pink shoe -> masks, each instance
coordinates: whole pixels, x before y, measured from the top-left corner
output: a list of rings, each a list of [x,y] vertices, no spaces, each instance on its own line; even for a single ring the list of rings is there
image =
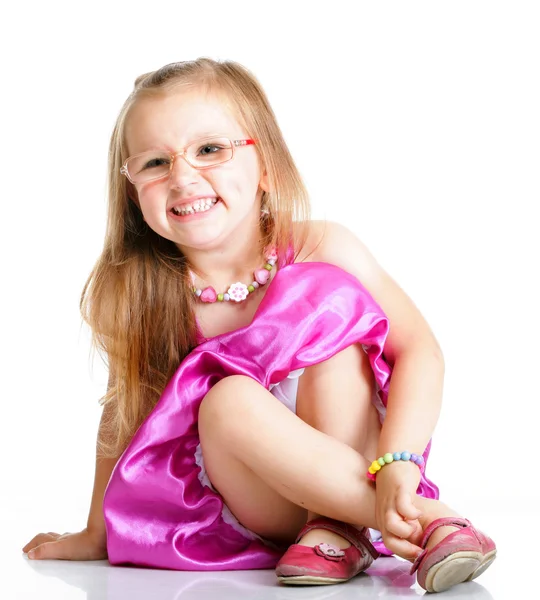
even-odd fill
[[[466,519],[458,517],[438,518],[425,529],[421,545],[424,550],[414,562],[410,572],[412,574],[418,569],[417,580],[422,588],[429,592],[438,592],[443,591],[461,582],[470,581],[478,576],[486,570],[496,557],[496,547],[494,542],[487,536],[478,530]],[[424,549],[431,535],[439,526],[459,526],[464,528],[450,534],[439,543],[429,550]]]
[[[316,585],[332,584],[345,582],[368,568],[380,555],[371,543],[369,530],[364,527],[360,529],[333,519],[319,517],[308,522],[299,533],[294,544],[290,546],[278,563],[276,569],[276,574],[280,582],[285,584]],[[323,529],[331,531],[343,537],[351,543],[350,548],[342,549],[327,543],[320,543],[314,547],[304,546],[297,543],[307,532],[315,529]]]

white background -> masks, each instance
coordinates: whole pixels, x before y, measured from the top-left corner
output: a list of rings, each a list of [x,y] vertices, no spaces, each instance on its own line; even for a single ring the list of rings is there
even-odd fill
[[[537,2],[468,1],[444,2],[109,2],[106,7],[67,2],[30,2],[4,12],[1,41],[1,80],[2,308],[2,410],[0,444],[2,467],[1,524],[20,549],[38,531],[76,531],[85,525],[92,487],[96,433],[107,375],[98,356],[91,366],[89,329],[80,322],[79,301],[82,288],[102,248],[106,214],[106,163],[109,138],[117,115],[137,76],[171,62],[206,56],[235,60],[250,68],[264,86],[293,155],[310,191],[315,218],[328,218],[348,225],[417,304],[436,334],[446,358],[444,405],[435,436],[427,474],[440,487],[442,499],[473,520],[498,507],[514,511],[532,510],[540,498],[532,484],[538,454],[539,350],[538,236],[540,107],[538,13]]]

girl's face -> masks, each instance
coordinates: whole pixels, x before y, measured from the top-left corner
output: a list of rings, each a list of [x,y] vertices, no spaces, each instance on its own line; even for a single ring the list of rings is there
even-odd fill
[[[176,243],[180,248],[207,249],[217,248],[225,241],[247,233],[259,219],[260,209],[260,197],[267,188],[266,176],[262,175],[257,152],[253,145],[235,147],[233,160],[205,169],[195,169],[180,156],[176,157],[170,177],[135,185],[140,208],[147,224],[159,235]],[[129,156],[156,149],[174,152],[181,150],[194,141],[207,136],[225,136],[232,140],[240,140],[249,138],[226,105],[215,96],[206,95],[196,91],[170,93],[163,97],[139,100],[131,110],[126,123],[126,140]],[[173,218],[171,211],[173,205],[186,202],[197,196],[220,198],[211,210],[181,219]]]

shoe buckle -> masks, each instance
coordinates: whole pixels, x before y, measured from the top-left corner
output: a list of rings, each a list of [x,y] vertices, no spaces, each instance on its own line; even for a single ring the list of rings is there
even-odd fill
[[[341,561],[345,556],[345,552],[338,547],[331,544],[325,543],[320,543],[314,547],[316,554],[323,557],[328,560],[335,561]]]

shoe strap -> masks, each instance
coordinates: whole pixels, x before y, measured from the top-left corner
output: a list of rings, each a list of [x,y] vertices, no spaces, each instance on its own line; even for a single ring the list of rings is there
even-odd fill
[[[473,526],[469,520],[459,517],[444,517],[435,520],[429,524],[424,532],[423,537],[421,543],[421,547],[425,549],[428,541],[434,531],[438,528],[442,526],[460,526],[464,528]]]
[[[307,522],[297,536],[295,544],[308,532],[315,529],[322,529],[334,532],[348,541],[360,551],[365,550],[375,559],[379,558],[380,554],[371,543],[369,529],[365,527],[360,528],[332,519],[324,517],[319,517]]]
[[[411,575],[419,568],[420,564],[428,552],[426,546],[431,536],[436,529],[442,526],[459,526],[465,528],[472,527],[472,523],[467,519],[459,517],[445,517],[434,520],[432,523],[431,522],[424,532],[422,540],[420,544],[424,551],[417,556],[410,571]]]

